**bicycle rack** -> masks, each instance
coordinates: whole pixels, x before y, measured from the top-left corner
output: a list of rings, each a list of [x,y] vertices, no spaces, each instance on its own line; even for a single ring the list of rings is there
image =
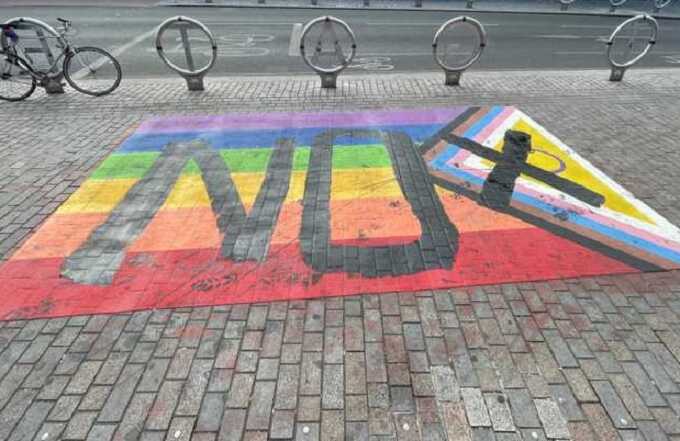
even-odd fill
[[[567,11],[570,5],[574,3],[576,1],[574,0],[559,0],[560,4],[561,8],[560,6],[561,11]]]
[[[43,54],[50,65],[50,70],[43,72],[48,75],[38,84],[44,88],[47,94],[65,94],[62,82],[63,76],[59,63],[54,63],[59,59],[52,51],[48,43],[48,38],[55,38],[59,47],[65,48],[67,44],[56,30],[48,24],[40,20],[27,17],[16,17],[6,21],[3,25],[8,25],[12,27],[16,30],[35,31],[35,38],[39,43],[39,47],[27,47],[23,49],[26,54]],[[4,38],[0,36],[0,43],[4,49],[8,46]],[[24,37],[19,40],[27,39]]]
[[[611,72],[609,80],[616,82],[621,81],[627,69],[638,62],[649,52],[656,42],[659,27],[657,21],[651,16],[644,14],[629,18],[620,24],[612,33],[607,42],[607,56],[611,66]],[[645,48],[641,53],[629,60],[622,63],[615,61],[612,57],[612,49],[617,35],[628,25],[637,23],[642,22],[646,23],[650,26],[652,31],[651,36]]]
[[[657,13],[662,9],[671,3],[672,0],[654,0],[654,12]]]
[[[460,84],[460,80],[464,71],[474,64],[481,56],[484,49],[487,43],[487,34],[482,24],[474,18],[466,16],[459,16],[444,23],[437,31],[433,40],[433,55],[437,63],[445,72],[445,84],[451,86],[456,86]],[[447,64],[437,53],[437,48],[441,46],[439,41],[444,33],[455,26],[466,23],[472,26],[478,34],[480,43],[473,51],[470,56],[466,61],[456,65]]]
[[[156,49],[158,54],[161,59],[170,69],[175,71],[186,80],[189,91],[200,91],[204,90],[204,84],[203,79],[209,70],[213,67],[217,57],[217,45],[210,30],[200,22],[191,18],[182,16],[177,16],[167,20],[160,25],[156,34]],[[173,63],[167,56],[166,52],[162,46],[162,39],[164,32],[170,30],[179,30],[181,43],[186,60],[187,68],[180,67]],[[197,29],[205,35],[211,47],[211,54],[209,62],[204,66],[200,67],[196,67],[190,41],[189,32],[190,29]]]
[[[357,48],[355,35],[347,23],[337,18],[330,16],[323,16],[312,20],[305,25],[301,34],[300,45],[300,53],[305,63],[320,76],[322,88],[336,88],[337,84],[337,75],[350,64],[356,53]],[[321,25],[322,29],[314,50],[314,56],[323,55],[323,46],[321,38],[327,31],[333,39],[334,43],[333,53],[334,52],[338,62],[334,67],[326,68],[315,64],[314,59],[310,59],[305,52],[305,39],[311,30]],[[337,34],[335,27],[342,30],[348,35],[351,42],[350,52],[349,56],[345,56],[339,44]]]
[[[625,4],[627,0],[610,0],[610,13],[614,13],[618,7],[622,6]]]

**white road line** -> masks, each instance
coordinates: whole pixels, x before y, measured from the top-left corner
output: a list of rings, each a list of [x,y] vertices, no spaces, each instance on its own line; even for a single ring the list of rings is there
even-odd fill
[[[155,35],[160,25],[158,25],[149,31],[139,35],[128,42],[110,51],[111,55],[115,58],[118,59],[122,54],[143,41]],[[90,73],[90,67],[83,67],[71,77],[77,79],[82,79]],[[107,58],[103,57],[93,63],[94,70],[100,67],[107,61]]]
[[[545,39],[573,39],[592,38],[596,38],[594,37],[586,37],[577,35],[557,34],[548,34],[546,35],[535,35],[535,37]]]
[[[432,23],[423,22],[417,23],[419,22],[363,22],[365,23],[358,22],[357,25],[380,26],[395,26],[418,27],[422,26],[427,27],[437,27],[441,26],[442,22],[430,22]],[[492,23],[483,23],[483,27],[495,27],[500,26],[500,24]]]
[[[292,57],[300,56],[301,32],[302,34],[303,24],[301,23],[294,23],[292,30],[289,44],[288,55]]]
[[[567,24],[563,24],[565,25],[560,25],[561,28],[565,28],[586,29],[614,29],[614,26],[604,25],[588,25],[572,24],[574,25]]]

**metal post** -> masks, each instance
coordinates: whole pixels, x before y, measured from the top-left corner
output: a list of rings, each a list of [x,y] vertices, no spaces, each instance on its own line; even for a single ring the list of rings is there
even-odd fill
[[[474,8],[473,7],[474,0],[467,0],[466,8],[470,9]]]
[[[462,76],[463,72],[464,71],[445,71],[445,85],[450,86],[456,86],[460,85],[460,80]]]
[[[567,4],[561,4],[561,6],[560,10],[563,11],[567,11],[569,7],[569,5]]]
[[[43,79],[40,84],[45,90],[47,94],[64,94],[65,92],[61,80],[63,77],[63,72],[58,72],[58,70],[54,76],[50,75]],[[35,31],[42,48],[42,50],[49,64],[53,65],[55,60],[44,33],[41,28],[36,27]],[[48,72],[48,74],[53,72],[56,67]]]
[[[625,67],[619,67],[613,66],[611,70],[610,76],[609,80],[613,82],[619,82],[623,79],[626,69]]]
[[[322,88],[328,88],[333,89],[337,88],[337,73],[320,73],[321,82],[322,84]]]
[[[314,6],[318,5],[318,0],[311,0],[311,4]]]

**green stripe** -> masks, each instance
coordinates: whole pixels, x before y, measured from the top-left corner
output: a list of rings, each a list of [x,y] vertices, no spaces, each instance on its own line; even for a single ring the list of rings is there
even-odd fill
[[[160,152],[144,152],[142,153],[113,154],[106,158],[94,172],[90,178],[96,180],[140,178],[150,169]],[[356,146],[339,146],[334,148],[332,161],[334,169],[379,168],[391,166],[388,151],[381,145],[358,145]],[[265,172],[272,150],[273,149],[230,149],[220,150],[220,154],[232,173],[259,172]],[[298,171],[306,171],[309,161],[310,147],[298,147],[294,153],[293,170]],[[196,175],[200,174],[197,164],[191,159],[183,171],[183,175]]]

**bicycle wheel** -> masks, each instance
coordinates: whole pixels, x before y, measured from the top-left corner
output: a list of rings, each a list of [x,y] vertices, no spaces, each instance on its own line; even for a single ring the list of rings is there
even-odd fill
[[[25,66],[21,59],[0,52],[0,99],[8,101],[20,101],[26,99],[33,93],[36,88],[36,80]]]
[[[104,50],[96,47],[82,47],[74,49],[65,59],[63,71],[65,78],[70,85],[79,92],[95,96],[100,96],[108,94],[115,90],[120,84],[122,77],[122,73],[121,68],[118,62],[114,57]]]

